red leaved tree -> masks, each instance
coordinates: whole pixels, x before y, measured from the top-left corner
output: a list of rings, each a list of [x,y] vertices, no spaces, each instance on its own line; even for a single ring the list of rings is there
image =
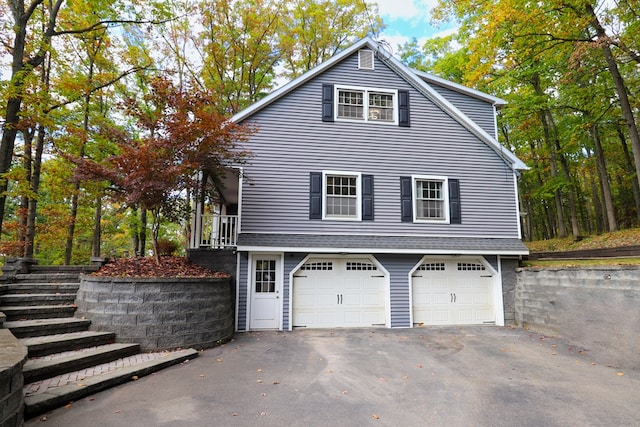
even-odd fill
[[[151,82],[149,93],[139,99],[131,98],[125,102],[124,111],[136,125],[135,129],[110,129],[102,132],[117,145],[118,152],[101,163],[85,158],[70,158],[76,166],[76,178],[83,180],[108,181],[111,185],[113,197],[134,206],[146,209],[152,213],[151,231],[154,255],[159,264],[158,235],[162,218],[176,219],[176,206],[186,204],[185,193],[198,187],[197,177],[199,171],[205,170],[210,174],[220,173],[226,165],[245,163],[249,153],[240,146],[254,130],[250,126],[235,124],[216,112],[213,96],[194,89],[179,89],[163,78],[158,78]]]

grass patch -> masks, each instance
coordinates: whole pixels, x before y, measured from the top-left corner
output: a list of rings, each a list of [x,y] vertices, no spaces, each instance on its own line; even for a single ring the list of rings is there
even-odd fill
[[[640,244],[640,228],[621,230],[614,232],[591,236],[587,236],[582,240],[577,242],[571,237],[560,239],[559,238],[539,241],[525,242],[531,252],[551,252],[590,249],[609,248],[638,245]]]
[[[542,268],[565,267],[581,267],[614,266],[636,266],[640,265],[640,257],[633,258],[609,258],[587,259],[582,259],[570,260],[566,259],[550,260],[531,260],[523,261],[522,263],[524,268]]]

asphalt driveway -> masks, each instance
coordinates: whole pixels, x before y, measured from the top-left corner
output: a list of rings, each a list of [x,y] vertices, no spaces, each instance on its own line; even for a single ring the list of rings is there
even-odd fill
[[[640,371],[626,371],[593,363],[588,352],[562,341],[517,328],[485,326],[401,329],[298,330],[288,333],[268,332],[239,334],[228,344],[202,352],[197,359],[79,401],[28,421],[26,426],[137,426],[508,426],[640,426]]]

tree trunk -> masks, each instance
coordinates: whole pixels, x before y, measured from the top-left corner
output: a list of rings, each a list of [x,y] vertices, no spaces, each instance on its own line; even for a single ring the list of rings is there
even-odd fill
[[[0,142],[0,177],[10,170],[13,159],[13,152],[19,124],[25,78],[29,71],[41,65],[44,60],[56,20],[60,5],[62,0],[57,0],[55,5],[49,9],[51,15],[47,20],[47,27],[45,31],[45,40],[39,52],[25,63],[25,48],[27,37],[27,25],[37,6],[42,3],[42,0],[34,0],[30,5],[29,9],[25,10],[24,0],[8,1],[13,17],[14,43],[11,50],[12,60],[12,70],[8,93],[12,95],[8,96],[5,112],[5,121]],[[0,181],[0,235],[1,237],[6,201],[6,192],[8,188],[8,181],[3,177]]]
[[[42,159],[46,136],[46,130],[44,126],[40,124],[38,131],[38,136],[36,146],[35,157],[32,163],[33,171],[31,175],[31,182],[30,184],[33,195],[29,200],[28,215],[27,219],[26,236],[25,257],[29,258],[33,258],[34,252],[34,246],[36,229],[37,209],[37,205],[38,201],[36,197],[39,191],[39,187],[41,174]]]
[[[640,137],[629,99],[625,82],[620,72],[616,61],[612,53],[608,35],[598,19],[593,8],[589,3],[585,5],[587,13],[591,19],[591,23],[596,32],[600,44],[619,99],[620,105],[626,125],[631,144],[636,172],[640,170]],[[640,185],[640,173],[638,173],[636,178]]]
[[[625,160],[626,166],[627,171],[632,179],[631,180],[632,186],[635,205],[636,215],[637,222],[640,223],[640,186],[639,182],[636,178],[637,173],[634,167],[633,161],[630,155],[626,141],[624,133],[619,127],[616,130],[621,143]]]
[[[147,210],[143,208],[140,212],[140,227],[138,231],[139,235],[138,242],[139,240],[139,247],[137,248],[139,256],[146,256],[146,239],[147,217]]]
[[[595,149],[597,168],[602,190],[602,194],[608,227],[608,231],[612,232],[617,230],[617,222],[611,192],[604,154],[597,125],[594,123],[592,126],[592,133]]]
[[[97,196],[96,201],[94,219],[94,228],[92,242],[92,257],[100,257],[101,253],[101,226],[102,200],[101,196]]]

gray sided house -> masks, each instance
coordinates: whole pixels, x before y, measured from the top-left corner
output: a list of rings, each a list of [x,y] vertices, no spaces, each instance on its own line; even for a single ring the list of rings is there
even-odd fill
[[[518,171],[527,167],[497,142],[496,111],[505,101],[428,74],[409,69],[367,37],[233,117],[235,122],[256,124],[258,131],[245,146],[254,154],[249,164],[229,171],[221,191],[220,205],[197,204],[191,244],[194,248],[233,248],[237,264],[237,330],[357,327],[407,328],[421,325],[504,324],[514,319],[513,299],[514,273],[518,258],[529,252],[521,241],[517,188]]]

